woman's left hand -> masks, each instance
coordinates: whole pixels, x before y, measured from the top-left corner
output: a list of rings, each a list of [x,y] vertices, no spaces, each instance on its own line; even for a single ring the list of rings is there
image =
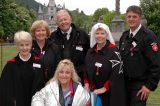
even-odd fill
[[[96,89],[92,92],[95,94],[101,94],[106,92],[107,91],[105,87],[103,87],[99,89]]]

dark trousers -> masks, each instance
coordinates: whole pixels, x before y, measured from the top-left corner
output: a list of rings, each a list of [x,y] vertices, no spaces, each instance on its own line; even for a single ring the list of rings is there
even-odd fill
[[[127,90],[127,94],[128,102],[128,106],[146,106],[146,100],[144,101],[145,100],[140,100],[140,94],[138,97],[137,94],[138,92],[141,88],[143,84],[143,82],[135,81],[128,81],[126,82]]]
[[[129,90],[127,94],[129,102],[129,105],[127,106],[146,106],[146,101],[144,101],[140,100],[140,96],[137,97],[137,94],[138,90]]]

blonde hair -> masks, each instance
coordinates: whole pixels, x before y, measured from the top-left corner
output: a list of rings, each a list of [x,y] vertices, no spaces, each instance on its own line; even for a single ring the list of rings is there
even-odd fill
[[[69,68],[71,72],[71,78],[73,81],[74,82],[79,82],[80,80],[80,78],[76,72],[73,62],[72,62],[68,59],[63,59],[65,60],[61,60],[58,65],[56,69],[55,73],[53,77],[49,82],[57,80],[55,81],[58,81],[58,74],[62,69],[62,68],[66,67],[70,67]]]
[[[49,37],[50,33],[50,31],[49,26],[47,22],[43,20],[38,20],[34,21],[32,25],[30,30],[33,38],[35,39],[35,31],[37,28],[44,27],[46,29],[47,33],[47,37]]]
[[[32,36],[30,35],[31,34],[25,31],[19,31],[15,33],[14,37],[14,41],[17,45],[19,42],[26,41],[27,41],[31,43],[32,45]]]

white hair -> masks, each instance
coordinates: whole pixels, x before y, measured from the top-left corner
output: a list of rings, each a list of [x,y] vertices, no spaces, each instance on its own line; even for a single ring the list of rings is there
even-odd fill
[[[96,45],[95,34],[96,30],[100,28],[104,29],[107,33],[108,34],[107,39],[111,42],[109,43],[115,44],[115,42],[109,28],[106,24],[100,23],[98,23],[94,25],[91,30],[90,44],[91,49],[93,46],[94,48],[95,43]]]
[[[32,38],[31,34],[25,31],[18,31],[20,32],[16,32],[14,36],[14,41],[16,44],[23,41],[27,41],[31,43],[32,45]]]

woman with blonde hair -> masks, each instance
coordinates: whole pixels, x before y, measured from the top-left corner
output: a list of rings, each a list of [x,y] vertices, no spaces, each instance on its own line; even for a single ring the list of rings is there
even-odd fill
[[[34,40],[33,39],[33,44],[31,52],[36,56],[39,56],[41,58],[42,62],[44,65],[44,71],[45,81],[47,82],[54,74],[54,70],[55,70],[57,65],[61,58],[60,56],[60,52],[57,45],[55,44],[54,43],[54,42],[49,39],[48,39],[50,34],[50,30],[47,22],[43,20],[37,20],[35,21],[34,21],[31,27],[31,33]]]
[[[90,97],[89,94],[82,86],[79,82],[79,77],[76,72],[73,64],[70,60],[66,59],[60,61],[55,72],[55,74],[53,77],[42,90],[38,92],[33,96],[32,101],[32,106],[86,106],[88,102]]]

